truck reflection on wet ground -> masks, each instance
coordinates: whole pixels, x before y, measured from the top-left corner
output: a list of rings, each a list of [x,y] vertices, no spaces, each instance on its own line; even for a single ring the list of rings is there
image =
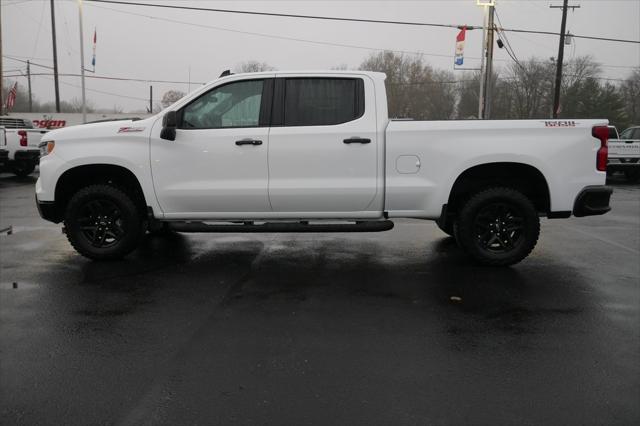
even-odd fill
[[[417,220],[400,220],[393,231],[377,234],[251,234],[146,236],[141,248],[122,261],[93,262],[76,255],[56,226],[39,220],[33,201],[33,180],[0,176],[0,226],[15,224],[16,233],[0,236],[1,251],[0,318],[2,395],[0,409],[7,423],[112,423],[122,424],[247,423],[305,424],[528,423],[632,424],[640,420],[640,371],[636,362],[640,347],[637,325],[640,318],[640,268],[637,259],[640,224],[640,186],[617,182],[610,216],[544,222],[541,242],[529,258],[510,269],[475,266],[434,224]]]

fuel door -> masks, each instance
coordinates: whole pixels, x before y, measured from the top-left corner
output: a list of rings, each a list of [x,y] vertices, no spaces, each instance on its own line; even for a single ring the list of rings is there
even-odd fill
[[[405,174],[416,174],[420,170],[421,164],[419,157],[414,155],[403,155],[396,158],[396,169],[398,173]]]

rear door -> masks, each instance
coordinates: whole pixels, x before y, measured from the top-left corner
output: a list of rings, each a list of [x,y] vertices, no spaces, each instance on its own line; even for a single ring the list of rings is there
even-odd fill
[[[276,79],[272,125],[269,137],[269,199],[273,210],[285,216],[306,217],[363,217],[362,213],[368,210],[377,193],[377,152],[378,142],[376,128],[375,99],[365,99],[365,93],[373,93],[373,83],[368,79],[356,77],[282,77]]]

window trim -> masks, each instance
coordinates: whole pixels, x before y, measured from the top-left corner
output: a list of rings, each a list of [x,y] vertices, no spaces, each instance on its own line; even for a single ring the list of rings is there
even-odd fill
[[[353,76],[333,76],[329,77],[317,76],[295,76],[291,77],[276,77],[274,87],[271,127],[312,127],[337,126],[355,121],[363,117],[366,111],[364,81],[363,77]],[[354,99],[355,104],[354,107],[358,115],[351,119],[343,122],[330,124],[287,125],[285,125],[285,114],[286,80],[301,80],[299,79],[310,80],[355,80],[356,84],[356,91]]]
[[[271,116],[274,80],[273,76],[267,78],[263,78],[241,79],[230,81],[212,88],[181,107],[177,112],[177,129],[190,131],[195,130],[221,130],[225,129],[254,128],[268,127],[271,120]],[[196,128],[183,128],[183,118],[184,110],[193,103],[197,101],[204,96],[206,96],[213,91],[232,84],[252,81],[263,81],[260,107],[259,112],[258,124],[249,126],[208,127]]]

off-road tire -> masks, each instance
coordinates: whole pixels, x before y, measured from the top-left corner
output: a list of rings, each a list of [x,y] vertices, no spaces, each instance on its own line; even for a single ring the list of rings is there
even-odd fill
[[[640,181],[640,168],[633,168],[635,169],[625,171],[625,177],[628,182],[635,183],[639,181]]]
[[[120,259],[135,249],[144,233],[143,224],[139,210],[131,196],[126,192],[113,186],[98,184],[82,188],[73,195],[67,205],[64,218],[64,222],[67,237],[70,243],[81,255],[94,260],[103,260]]]
[[[449,221],[449,223],[445,226],[444,226],[439,222],[441,221],[436,221],[436,223],[440,230],[446,234],[453,237],[454,235],[454,226],[453,221]]]
[[[517,190],[504,187],[491,187],[472,195],[464,204],[458,216],[455,226],[455,236],[459,246],[478,262],[484,265],[493,266],[508,266],[519,262],[529,255],[537,243],[540,231],[540,223],[537,211],[531,200]]]
[[[35,169],[35,165],[28,163],[24,161],[17,161],[11,166],[11,170],[16,176],[21,177],[25,177],[31,174]]]

